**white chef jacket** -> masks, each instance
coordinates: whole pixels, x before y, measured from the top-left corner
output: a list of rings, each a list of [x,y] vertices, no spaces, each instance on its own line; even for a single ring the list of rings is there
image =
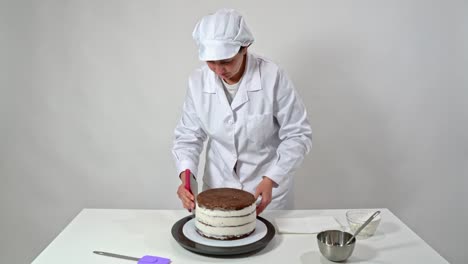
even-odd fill
[[[293,85],[283,70],[267,59],[248,53],[246,68],[236,95],[231,104],[229,104],[220,78],[205,65],[193,73],[190,77],[181,119],[176,128],[173,153],[178,173],[189,168],[194,175],[198,175],[199,156],[203,148],[204,141],[208,138],[203,179],[204,188],[230,187],[245,190],[254,194],[257,186],[265,175],[276,183],[273,189],[272,200],[268,209],[284,209],[287,204],[287,194],[292,185],[291,177],[311,148],[312,131],[307,118],[306,110]]]

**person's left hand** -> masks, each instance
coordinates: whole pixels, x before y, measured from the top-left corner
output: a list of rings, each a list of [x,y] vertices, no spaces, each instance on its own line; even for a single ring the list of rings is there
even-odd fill
[[[263,179],[257,187],[255,193],[255,199],[256,201],[259,196],[262,196],[260,204],[257,205],[256,211],[257,215],[261,214],[267,206],[268,206],[272,199],[272,190],[275,182],[266,176],[264,176]]]

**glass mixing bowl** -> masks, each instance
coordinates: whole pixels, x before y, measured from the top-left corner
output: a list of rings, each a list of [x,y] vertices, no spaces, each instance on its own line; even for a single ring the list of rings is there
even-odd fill
[[[357,230],[376,210],[364,209],[354,209],[346,211],[346,217],[352,234],[354,234]],[[381,220],[381,215],[378,215],[358,234],[357,238],[367,238],[374,235]]]

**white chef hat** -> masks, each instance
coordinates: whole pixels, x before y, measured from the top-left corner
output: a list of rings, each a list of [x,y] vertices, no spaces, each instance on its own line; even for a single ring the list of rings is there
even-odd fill
[[[254,39],[252,34],[248,28],[243,17],[237,11],[230,9],[221,9],[204,17],[196,25],[192,35],[198,46],[199,50],[199,59],[203,61],[220,60],[227,59],[235,56],[242,46],[248,46],[253,43]]]

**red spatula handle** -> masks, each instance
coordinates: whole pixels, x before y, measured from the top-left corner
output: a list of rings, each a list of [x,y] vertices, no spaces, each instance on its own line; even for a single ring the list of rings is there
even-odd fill
[[[191,171],[188,169],[186,169],[185,172],[185,188],[192,193],[190,185],[190,181]]]

